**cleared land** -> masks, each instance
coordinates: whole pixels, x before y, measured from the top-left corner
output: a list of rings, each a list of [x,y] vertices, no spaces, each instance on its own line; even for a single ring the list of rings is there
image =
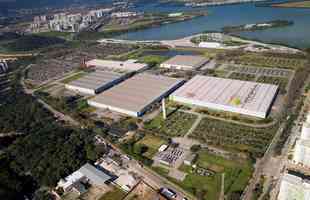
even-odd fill
[[[300,1],[298,2],[289,2],[285,3],[273,4],[272,7],[276,7],[291,8],[310,8],[310,1]]]
[[[191,137],[198,139],[209,144],[209,145],[216,146],[234,151],[247,153],[254,157],[261,157],[266,150],[270,142],[275,134],[277,130],[277,125],[267,128],[254,128],[246,126],[238,125],[213,119],[204,118],[193,133]]]
[[[186,134],[188,130],[189,130],[196,119],[197,117],[194,115],[176,111],[171,111],[168,115],[167,119],[165,120],[163,119],[162,114],[159,115],[155,118],[149,122],[144,123],[144,128],[148,130],[153,132],[154,134],[158,134],[165,137],[171,137],[182,136]]]
[[[115,187],[113,190],[108,192],[102,196],[99,200],[120,200],[124,198],[125,194],[121,189]]]

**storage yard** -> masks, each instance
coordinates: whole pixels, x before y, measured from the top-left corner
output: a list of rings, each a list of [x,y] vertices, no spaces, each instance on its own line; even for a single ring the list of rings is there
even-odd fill
[[[120,82],[125,77],[122,74],[113,72],[96,70],[98,71],[96,71],[84,76],[77,80],[75,80],[65,85],[65,88],[71,90],[84,94],[94,95],[101,92],[106,89],[107,89],[116,84]]]
[[[170,78],[162,76],[156,76],[148,74],[139,74],[129,79],[102,93],[92,99],[88,100],[89,105],[99,108],[107,109],[131,116],[138,117],[144,114],[151,105],[156,102],[166,97],[175,90],[183,84],[183,80],[179,79]]]
[[[274,85],[228,79],[219,78],[197,75],[183,86],[173,93],[170,97],[173,101],[218,110],[226,111],[262,118],[266,118],[276,97],[278,90],[278,86]]]

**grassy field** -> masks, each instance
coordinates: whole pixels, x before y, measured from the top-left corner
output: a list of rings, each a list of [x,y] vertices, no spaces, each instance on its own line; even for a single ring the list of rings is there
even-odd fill
[[[195,115],[189,114],[183,112],[175,111],[171,111],[167,113],[167,119],[165,120],[163,119],[162,114],[162,113],[152,120],[144,124],[144,128],[156,134],[158,134],[167,137],[171,137],[182,136],[186,134],[188,130],[189,130],[196,119],[197,118]]]
[[[166,143],[167,142],[163,139],[157,136],[154,136],[149,134],[145,136],[138,142],[136,144],[140,145],[144,145],[148,147],[148,151],[145,153],[143,155],[151,159],[157,152],[160,146]]]
[[[310,1],[299,1],[297,2],[292,2],[282,3],[274,4],[271,6],[276,7],[291,8],[310,8]]]
[[[106,193],[98,200],[120,200],[124,198],[125,194],[123,191],[118,188],[115,187],[113,190]]]
[[[221,184],[221,177],[223,172],[225,175],[225,184],[224,188],[225,192],[225,195],[229,196],[233,193],[240,193],[244,190],[253,171],[252,165],[249,161],[243,160],[239,160],[237,161],[226,159],[222,157],[211,154],[204,150],[201,150],[198,154],[198,158],[195,164],[200,167],[210,170],[216,173],[211,176],[201,176],[194,171],[192,167],[183,165],[180,169],[188,174],[185,179],[185,180],[181,182],[169,177],[168,176],[168,171],[165,169],[157,167],[152,169],[164,176],[184,189],[197,197],[199,196],[203,199],[210,200],[218,200],[220,192]]]
[[[204,118],[193,133],[191,137],[198,139],[211,145],[238,152],[243,152],[249,154],[254,158],[261,157],[267,148],[275,133],[277,129],[277,124],[272,127],[264,128],[254,128],[242,125],[238,125],[213,119]]]

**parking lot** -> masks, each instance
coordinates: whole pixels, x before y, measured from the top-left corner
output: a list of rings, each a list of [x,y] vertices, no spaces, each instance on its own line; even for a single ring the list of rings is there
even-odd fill
[[[116,44],[112,44],[102,43],[104,44],[99,44],[89,47],[83,47],[76,49],[65,49],[61,50],[57,49],[46,52],[43,57],[37,60],[36,63],[32,64],[27,73],[27,79],[33,84],[38,85],[44,83],[53,79],[57,79],[74,70],[76,70],[83,66],[83,62],[91,59],[100,58],[105,58],[111,55],[120,55],[131,51],[135,49],[136,47],[129,45]]]
[[[167,166],[174,168],[178,168],[183,162],[186,157],[189,153],[189,151],[179,147],[173,148],[175,147],[169,147],[166,151],[160,152],[154,157],[154,161]]]

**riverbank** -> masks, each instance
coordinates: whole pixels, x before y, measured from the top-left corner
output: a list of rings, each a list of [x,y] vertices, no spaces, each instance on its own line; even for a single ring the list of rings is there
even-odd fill
[[[299,1],[295,2],[291,2],[277,3],[269,5],[272,7],[279,8],[306,8],[310,9],[310,1]]]
[[[207,16],[207,12],[203,11],[194,11],[192,12],[180,12],[164,14],[151,14],[141,19],[137,20],[133,20],[125,25],[121,24],[112,23],[105,26],[98,32],[82,32],[77,35],[78,39],[84,39],[89,40],[90,38],[96,40],[102,38],[109,38],[117,36],[123,34],[131,32],[139,31],[145,29],[156,27],[161,27],[159,26],[170,24],[192,20],[199,17]]]

